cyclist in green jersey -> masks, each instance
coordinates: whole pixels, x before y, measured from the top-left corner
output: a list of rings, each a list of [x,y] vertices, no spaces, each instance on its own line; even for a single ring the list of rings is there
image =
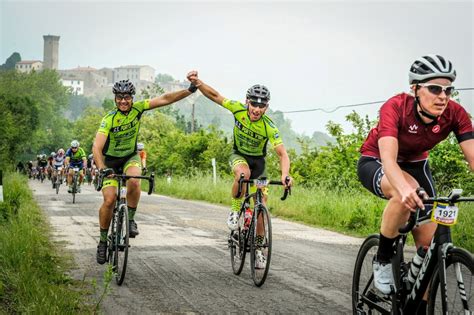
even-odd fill
[[[137,153],[137,140],[141,117],[144,111],[168,105],[180,100],[194,93],[197,89],[192,83],[188,89],[164,94],[155,98],[134,102],[135,86],[126,79],[115,83],[113,91],[117,108],[106,115],[102,120],[93,145],[93,155],[97,168],[105,175],[122,172],[132,176],[141,176],[142,168],[140,159]],[[103,182],[102,192],[104,199],[99,211],[100,239],[97,250],[97,262],[101,264],[105,263],[107,246],[107,235],[116,198],[117,180],[107,177]],[[127,182],[127,198],[130,223],[129,236],[134,237],[139,234],[134,218],[140,195],[140,180],[130,178]]]
[[[268,141],[272,144],[280,160],[281,176],[281,180],[284,186],[291,186],[292,180],[286,183],[285,178],[289,176],[290,164],[289,158],[277,128],[271,120],[265,113],[268,108],[270,99],[270,92],[264,85],[255,85],[249,88],[246,94],[246,103],[230,100],[224,97],[211,87],[199,80],[197,71],[190,71],[187,77],[190,82],[194,85],[208,98],[218,104],[231,111],[234,116],[234,128],[233,133],[234,143],[233,152],[230,157],[230,163],[232,167],[234,175],[234,182],[232,188],[232,204],[227,223],[229,229],[234,230],[237,228],[239,216],[239,210],[241,202],[241,197],[237,198],[239,178],[243,172],[245,179],[254,179],[265,174],[265,164],[266,148]],[[257,227],[257,240],[260,235]],[[257,257],[257,265],[259,262],[259,257]],[[264,255],[260,255],[262,259]]]
[[[72,181],[73,180],[74,168],[79,169],[79,179],[78,183],[77,192],[81,192],[81,186],[83,181],[84,175],[84,169],[86,169],[87,163],[87,156],[83,148],[80,147],[80,143],[76,140],[71,141],[71,146],[66,152],[65,164],[68,170],[67,176],[68,192],[71,193],[73,192]]]

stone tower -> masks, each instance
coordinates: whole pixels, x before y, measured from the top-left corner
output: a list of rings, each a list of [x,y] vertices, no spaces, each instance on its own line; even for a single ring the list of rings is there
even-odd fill
[[[50,35],[45,35],[43,36],[44,40],[44,45],[43,68],[46,69],[58,69],[58,61],[59,53],[58,55],[59,42],[60,36]]]

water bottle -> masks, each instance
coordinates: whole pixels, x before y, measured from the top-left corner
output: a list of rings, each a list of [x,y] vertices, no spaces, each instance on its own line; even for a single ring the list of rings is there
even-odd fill
[[[247,230],[250,226],[250,225],[252,217],[252,209],[251,211],[250,207],[246,207],[244,217],[244,226]]]
[[[425,256],[427,250],[423,247],[425,246],[420,246],[417,251],[411,262],[410,267],[410,269],[408,273],[408,281],[413,285],[416,279],[419,272]]]

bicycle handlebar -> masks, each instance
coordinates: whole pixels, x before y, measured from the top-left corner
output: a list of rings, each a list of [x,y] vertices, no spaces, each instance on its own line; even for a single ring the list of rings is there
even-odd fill
[[[148,196],[149,195],[153,194],[155,184],[154,181],[154,172],[153,172],[148,176],[134,176],[123,174],[112,174],[108,176],[105,176],[105,174],[100,174],[98,181],[97,191],[101,190],[103,185],[103,181],[106,177],[109,178],[116,178],[125,179],[125,180],[134,178],[137,179],[144,179],[148,180],[149,184]]]
[[[238,189],[237,198],[241,198],[240,197],[242,193],[242,184],[247,183],[252,183],[256,184],[256,183],[258,179],[247,179],[249,180],[244,179],[244,175],[243,172],[240,176]],[[284,191],[284,195],[280,198],[282,201],[286,199],[288,195],[291,195],[291,186],[287,186]],[[273,180],[268,180],[266,184],[267,185],[279,185],[283,186],[284,185],[282,182]],[[290,181],[290,177],[288,175],[285,179],[285,183],[287,183]],[[266,178],[258,178],[261,180],[266,180]]]
[[[449,203],[450,205],[454,205],[455,203],[462,202],[474,202],[474,197],[466,197],[462,198],[462,189],[453,189],[447,197],[430,197],[426,199],[422,200],[424,205],[431,205],[437,202]],[[419,216],[421,209],[417,208],[415,212],[411,214],[408,223],[403,227],[399,229],[399,233],[404,234],[408,233],[410,231],[414,228],[416,224],[430,217],[429,213],[424,215],[420,218]],[[425,192],[421,187],[417,189],[418,196],[422,197]]]

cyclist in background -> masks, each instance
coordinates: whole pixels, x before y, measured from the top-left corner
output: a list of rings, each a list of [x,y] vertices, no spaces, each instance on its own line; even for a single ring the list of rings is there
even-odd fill
[[[50,181],[53,171],[53,160],[56,153],[55,152],[51,152],[47,159],[48,163],[47,170],[48,178]]]
[[[140,143],[137,144],[137,148],[141,163],[142,169],[142,174],[145,175],[147,171],[146,163],[147,155],[146,151],[144,149],[144,144],[140,142]]]
[[[26,165],[27,165],[27,169],[28,177],[30,178],[32,177],[34,172],[33,171],[33,161],[29,160],[31,161],[28,161]]]
[[[64,149],[60,148],[54,157],[53,162],[53,172],[54,172],[53,176],[56,177],[61,174],[61,178],[63,178],[64,174],[64,168],[63,168],[65,161],[65,153]],[[58,172],[59,168],[61,168],[60,174],[59,175]]]
[[[437,144],[446,138],[452,130],[453,131],[471,169],[474,170],[474,139],[472,123],[465,109],[450,98],[454,88],[452,84],[456,78],[456,73],[450,61],[438,55],[429,55],[418,58],[412,65],[409,71],[410,94],[402,93],[391,98],[381,106],[378,125],[371,130],[361,149],[361,156],[358,163],[358,176],[364,187],[377,196],[388,200],[382,218],[378,251],[373,263],[375,287],[386,295],[391,293],[394,282],[390,260],[393,255],[393,244],[399,234],[398,229],[404,225],[408,219],[411,211],[415,211],[417,207],[424,209],[423,204],[417,193],[417,188],[422,187],[430,197],[436,194],[435,187],[428,163],[428,152]],[[436,228],[436,223],[427,223],[412,230],[417,247],[429,245]],[[417,311],[423,313],[426,308],[426,300]]]
[[[137,152],[137,141],[140,124],[140,119],[144,111],[172,104],[194,93],[197,89],[192,83],[188,89],[167,93],[154,98],[134,102],[135,88],[133,84],[127,80],[122,80],[115,83],[112,90],[115,97],[116,109],[108,113],[102,120],[93,145],[93,154],[96,165],[104,175],[113,173],[118,174],[124,173],[131,176],[139,176],[141,172],[141,162]],[[99,211],[100,237],[97,249],[96,259],[99,264],[104,264],[106,260],[107,242],[107,235],[116,199],[117,180],[113,178],[107,178],[103,180],[102,192],[104,200]],[[129,236],[133,238],[139,234],[134,217],[140,197],[140,180],[131,178],[127,183],[127,203],[129,214]]]
[[[257,84],[252,86],[247,90],[245,103],[228,99],[224,97],[211,87],[200,80],[197,71],[190,71],[187,77],[189,81],[197,87],[207,98],[232,112],[235,121],[233,133],[234,145],[233,152],[230,157],[229,161],[234,174],[234,182],[232,188],[232,201],[231,210],[228,217],[227,224],[230,230],[235,230],[238,225],[239,213],[242,197],[245,193],[245,186],[240,197],[237,196],[240,176],[243,172],[245,179],[255,179],[265,174],[265,165],[266,147],[269,140],[280,159],[281,179],[282,184],[286,187],[292,185],[292,179],[287,183],[285,178],[289,177],[290,165],[290,161],[286,150],[277,128],[269,117],[265,113],[268,108],[270,99],[270,92],[265,86]],[[260,250],[256,250],[257,269],[265,265],[265,258]],[[263,244],[264,238],[257,223],[257,243]],[[266,190],[263,194],[267,195]]]
[[[72,181],[74,172],[73,168],[79,168],[79,180],[77,190],[77,192],[81,193],[81,185],[83,181],[84,175],[84,170],[87,166],[87,156],[84,150],[80,147],[80,143],[76,140],[71,141],[71,147],[66,151],[65,156],[66,154],[65,164],[68,169],[67,180],[68,186],[68,192],[72,193],[73,188],[72,185]]]
[[[41,154],[39,155],[38,156],[38,160],[37,164],[38,174],[39,175],[42,173],[45,177],[46,179],[47,173],[48,161],[46,155],[47,154]]]

